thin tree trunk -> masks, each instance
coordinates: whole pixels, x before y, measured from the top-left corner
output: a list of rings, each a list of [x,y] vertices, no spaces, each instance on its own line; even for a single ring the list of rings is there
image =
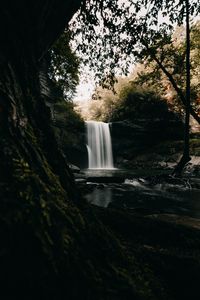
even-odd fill
[[[187,102],[186,97],[181,89],[178,87],[176,82],[173,77],[171,73],[167,71],[167,70],[155,55],[152,55],[152,57],[154,60],[158,65],[165,75],[167,76],[173,87],[177,93],[181,101],[185,107],[187,106]],[[193,118],[200,124],[200,118],[193,108],[190,105],[190,113]]]
[[[191,160],[190,155],[190,147],[189,143],[190,137],[190,34],[189,13],[190,4],[189,6],[189,0],[185,0],[186,8],[186,95],[185,100],[186,98],[185,113],[185,123],[184,144],[184,149],[183,154],[173,173],[175,175],[181,175],[186,164]]]

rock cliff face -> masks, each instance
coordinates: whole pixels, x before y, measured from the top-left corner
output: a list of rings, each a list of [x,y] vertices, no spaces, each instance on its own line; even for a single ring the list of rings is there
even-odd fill
[[[64,28],[78,8],[80,7],[81,1],[79,0],[70,0],[66,1],[60,0],[45,0],[37,1],[31,0],[28,2],[24,0],[14,1],[9,1],[3,0],[1,3],[0,33],[1,39],[1,46],[0,53],[9,54],[13,57],[20,56],[25,58],[29,54],[33,55],[38,59],[42,57],[43,55],[52,44]]]
[[[163,119],[154,119],[137,119],[133,122],[127,120],[119,122],[113,122],[111,128],[112,134],[113,150],[115,158],[116,165],[119,167],[131,167],[135,166],[142,155],[146,155],[149,161],[148,153],[152,155],[151,164],[153,160],[158,161],[162,161],[163,157],[157,154],[157,158],[154,148],[158,144],[162,149],[162,143],[168,142],[171,143],[172,147],[174,142],[182,139],[183,133],[183,125],[181,121],[177,119],[173,118],[167,120]],[[172,154],[169,149],[169,156]],[[154,153],[154,157],[152,156]]]

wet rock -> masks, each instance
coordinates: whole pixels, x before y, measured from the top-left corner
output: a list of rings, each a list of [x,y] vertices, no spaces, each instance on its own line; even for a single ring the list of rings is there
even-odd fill
[[[80,168],[75,165],[71,164],[69,164],[69,167],[73,173],[79,173],[80,172]]]
[[[115,160],[117,162],[118,166],[130,168],[134,166],[139,167],[150,165],[154,162],[154,168],[162,168],[167,166],[165,162],[169,155],[173,155],[177,153],[176,145],[176,141],[182,137],[182,125],[181,121],[171,116],[172,119],[165,120],[160,118],[135,118],[132,122],[128,120],[117,122],[112,122],[112,132],[111,130]],[[163,153],[154,150],[155,145],[161,146],[159,145],[165,141],[169,141],[166,154],[166,147],[163,147]]]
[[[82,178],[78,178],[74,180],[76,181],[74,182],[79,183],[86,183],[86,179]]]
[[[99,177],[95,177],[95,176],[93,177],[89,177],[87,178],[87,182],[105,183],[123,183],[124,181],[124,177],[113,176],[111,177],[105,176]]]
[[[158,184],[162,184],[177,185],[183,187],[190,187],[190,184],[188,178],[181,178],[175,177],[171,175],[167,174],[163,174],[161,175],[153,176],[149,176],[145,178],[147,181],[149,186],[157,185]]]
[[[160,220],[167,222],[176,224],[177,225],[183,225],[187,227],[189,227],[200,230],[200,220],[198,219],[187,216],[182,216],[174,214],[152,214],[154,215],[149,215],[148,218]]]
[[[86,179],[87,177],[84,173],[80,172],[81,173],[74,173],[75,180],[76,179],[80,179],[81,178]]]
[[[97,189],[104,189],[105,185],[104,187],[104,184],[98,184],[97,187]]]
[[[200,178],[191,178],[190,183],[192,188],[199,189],[200,189]]]

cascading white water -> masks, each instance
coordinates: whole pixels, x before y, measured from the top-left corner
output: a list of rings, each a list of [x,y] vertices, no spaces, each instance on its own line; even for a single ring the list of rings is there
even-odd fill
[[[111,139],[109,124],[108,123],[92,121],[88,121],[86,122],[87,134],[87,147],[88,153],[89,169],[114,169],[113,160],[112,146]]]

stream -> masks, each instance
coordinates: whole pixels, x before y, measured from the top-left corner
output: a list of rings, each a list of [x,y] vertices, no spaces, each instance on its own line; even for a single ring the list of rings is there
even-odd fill
[[[85,194],[85,197],[89,203],[99,206],[126,209],[126,208],[143,213],[167,213],[188,216],[196,218],[200,218],[200,178],[194,177],[189,179],[187,178],[181,181],[177,179],[172,179],[167,181],[163,180],[153,184],[147,179],[160,174],[160,170],[145,170],[145,175],[143,170],[131,170],[131,171],[112,169],[114,170],[83,170],[87,181],[88,190]]]

